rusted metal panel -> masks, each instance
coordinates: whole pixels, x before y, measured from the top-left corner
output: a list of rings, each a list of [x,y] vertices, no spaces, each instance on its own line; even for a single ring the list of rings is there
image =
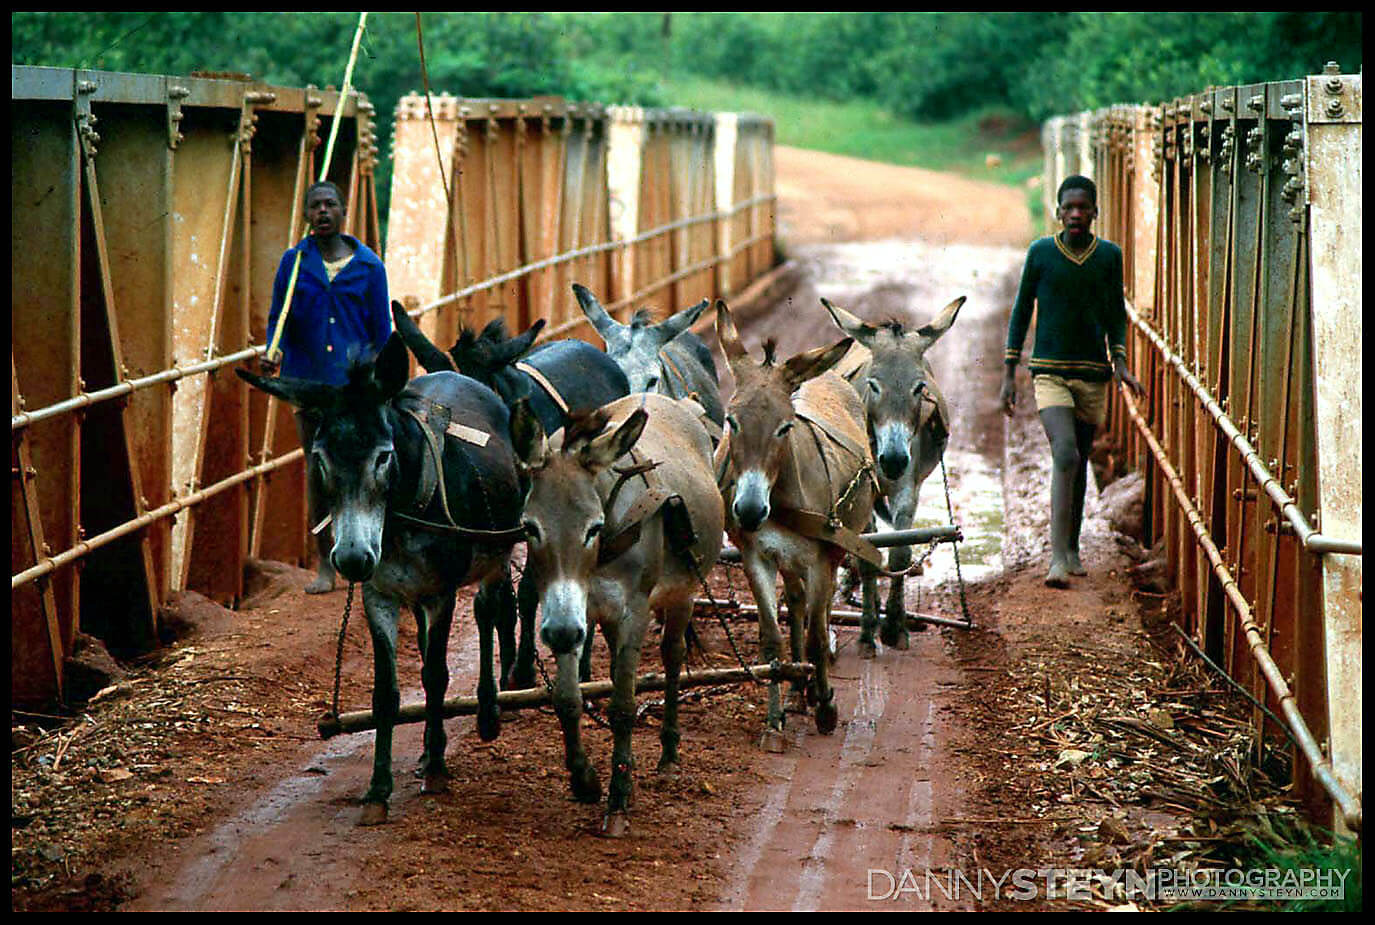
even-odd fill
[[[1312,268],[1311,312],[1320,520],[1322,532],[1341,538],[1360,536],[1362,481],[1361,361],[1362,327],[1361,255],[1362,213],[1360,197],[1352,192],[1361,189],[1361,77],[1328,73],[1307,79],[1307,135],[1304,140]],[[1362,762],[1362,702],[1350,693],[1362,690],[1362,559],[1355,556],[1326,556],[1323,561],[1323,605],[1329,716],[1329,745],[1334,770],[1342,781],[1359,793]]]
[[[11,109],[11,203],[12,359],[16,388],[13,401],[36,410],[79,393],[79,152],[71,105],[74,77],[69,69],[65,74],[66,99],[43,97]],[[37,422],[16,436],[24,445],[34,472],[29,489],[37,509],[32,511],[47,547],[38,549],[45,556],[77,543],[79,483],[79,429],[71,416]],[[41,701],[56,692],[51,642],[38,602],[17,594],[12,599],[11,664],[12,698],[26,702]],[[75,635],[79,590],[74,569],[53,574],[48,581],[59,622],[60,656],[68,650]],[[28,68],[15,71],[15,92],[35,93],[38,81]],[[27,535],[13,535],[12,557],[27,555],[13,550],[30,542]],[[59,80],[49,69],[40,69],[44,88]]]
[[[1109,425],[1131,456],[1149,441],[1153,458],[1146,465],[1146,543],[1162,535],[1182,593],[1185,623],[1196,630],[1208,651],[1282,714],[1302,743],[1301,762],[1313,760],[1312,775],[1296,772],[1295,793],[1311,807],[1319,802],[1359,829],[1360,705],[1348,692],[1359,689],[1361,627],[1359,429],[1360,268],[1360,173],[1361,79],[1332,71],[1316,78],[1213,90],[1166,104],[1158,127],[1135,111],[1125,138],[1117,134],[1129,115],[1119,107],[1052,120],[1044,126],[1046,198],[1066,173],[1093,171],[1100,188],[1100,235],[1131,237],[1127,287],[1135,322],[1128,339],[1128,359],[1150,390],[1146,415],[1124,430],[1120,395],[1112,398]],[[1336,528],[1328,518],[1329,495],[1345,514]],[[1329,739],[1330,762],[1320,753],[1310,732]],[[1152,182],[1131,186],[1153,160]],[[1146,286],[1138,275],[1143,265],[1156,274]],[[1321,509],[1321,531],[1304,515]],[[1273,735],[1258,712],[1255,720],[1263,735]]]

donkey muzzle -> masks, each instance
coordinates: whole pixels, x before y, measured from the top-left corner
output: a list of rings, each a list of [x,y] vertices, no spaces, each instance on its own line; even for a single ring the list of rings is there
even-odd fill
[[[550,585],[542,600],[541,637],[550,650],[557,655],[573,652],[581,646],[586,634],[586,618],[587,596],[586,589],[576,581],[560,580]]]
[[[336,572],[350,582],[361,583],[370,580],[378,563],[378,556],[366,548],[351,546],[342,550],[337,544],[330,557]]]
[[[763,474],[756,470],[751,470],[742,474],[736,486],[732,510],[735,520],[744,531],[751,532],[758,530],[771,513],[769,501],[771,488]]]

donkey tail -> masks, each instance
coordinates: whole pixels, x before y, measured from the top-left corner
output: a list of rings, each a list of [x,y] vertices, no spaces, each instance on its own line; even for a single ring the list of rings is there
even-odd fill
[[[392,304],[392,312],[395,329],[407,347],[415,356],[418,362],[427,372],[454,371],[455,367],[450,357],[431,342],[410,316],[401,303],[393,299]]]

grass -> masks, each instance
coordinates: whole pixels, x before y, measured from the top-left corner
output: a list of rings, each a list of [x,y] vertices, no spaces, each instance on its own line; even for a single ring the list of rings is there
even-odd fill
[[[1028,181],[1041,176],[1043,164],[1038,125],[1006,109],[988,109],[944,122],[917,122],[895,116],[876,103],[867,101],[835,102],[800,98],[686,75],[676,75],[665,85],[664,95],[676,105],[701,110],[754,112],[774,119],[776,144],[888,163],[953,173],[966,178],[1018,187],[1027,192],[1027,203],[1034,223],[1040,225],[1042,209],[1039,188],[1029,188]],[[995,155],[1002,161],[998,167],[988,166],[988,155]]]

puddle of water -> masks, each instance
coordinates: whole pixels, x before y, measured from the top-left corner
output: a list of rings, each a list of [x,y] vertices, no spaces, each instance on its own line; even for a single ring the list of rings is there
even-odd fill
[[[959,572],[967,582],[980,580],[1003,571],[1004,504],[1000,474],[985,457],[977,453],[948,448],[945,454],[945,463],[950,485],[950,504],[954,512],[954,521],[961,529],[964,539],[959,544],[941,543],[926,561],[925,574],[909,580],[909,586],[915,581],[921,588],[930,588],[957,579],[955,549],[958,544]],[[951,521],[939,468],[922,485],[913,527],[934,527],[947,525]],[[882,531],[895,529],[878,517],[878,529]],[[914,556],[923,555],[927,547],[913,547]]]

